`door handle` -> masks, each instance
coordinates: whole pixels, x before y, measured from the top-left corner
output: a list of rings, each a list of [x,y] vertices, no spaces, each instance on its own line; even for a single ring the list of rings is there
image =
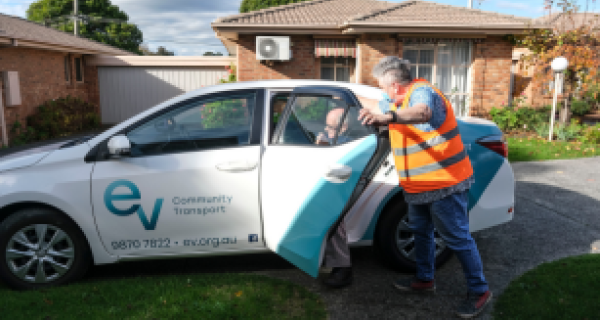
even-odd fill
[[[342,183],[346,181],[351,177],[352,173],[352,168],[348,166],[339,164],[334,164],[327,167],[325,174],[325,179],[331,182],[338,183]]]
[[[216,168],[221,171],[234,172],[241,172],[254,170],[257,166],[258,162],[254,161],[244,160],[235,160],[237,161],[233,161],[222,163],[217,165]]]

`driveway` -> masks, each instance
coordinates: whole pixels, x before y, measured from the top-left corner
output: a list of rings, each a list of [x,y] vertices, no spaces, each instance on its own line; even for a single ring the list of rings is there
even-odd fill
[[[481,253],[487,278],[497,297],[513,278],[542,263],[568,256],[588,253],[592,242],[600,239],[600,158],[523,163],[515,163],[513,167],[518,180],[516,213],[513,222],[474,234]],[[454,258],[437,272],[438,290],[436,295],[417,295],[397,292],[390,284],[399,274],[384,268],[370,248],[357,248],[352,251],[355,268],[355,282],[353,286],[340,290],[330,290],[273,254],[137,262],[95,267],[88,278],[98,279],[148,274],[229,272],[252,272],[287,280],[302,285],[319,294],[326,302],[331,319],[445,319],[452,318],[452,312],[467,291],[459,262]],[[491,319],[490,308],[480,318]]]

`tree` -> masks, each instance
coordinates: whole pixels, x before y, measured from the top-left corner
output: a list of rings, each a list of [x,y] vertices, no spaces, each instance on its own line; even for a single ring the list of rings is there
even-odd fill
[[[222,56],[224,55],[220,52],[212,52],[208,51],[204,53],[203,56]]]
[[[308,0],[243,0],[240,6],[240,13],[244,13],[254,11],[271,7],[283,5],[300,2]]]
[[[523,56],[524,68],[534,68],[534,80],[541,83],[550,83],[555,78],[550,65],[555,58],[562,56],[568,59],[569,65],[564,77],[565,81],[563,88],[564,100],[563,109],[561,113],[561,123],[564,124],[568,119],[570,101],[574,98],[579,99],[586,99],[590,103],[597,104],[600,100],[600,75],[597,70],[600,66],[600,39],[597,28],[598,15],[591,13],[578,13],[579,7],[576,0],[559,0],[555,3],[560,7],[563,15],[561,23],[556,23],[552,29],[528,29],[523,35],[508,36],[516,46],[529,49],[529,53]],[[550,10],[555,1],[545,0],[546,8],[549,13],[546,21],[551,21],[552,16]]]
[[[143,40],[143,36],[141,30],[134,24],[128,23],[129,18],[127,14],[120,10],[118,6],[112,4],[110,0],[89,0],[83,1],[79,0],[79,14],[84,23],[80,22],[79,35],[83,37],[103,43],[134,53],[141,54],[139,47]],[[71,16],[73,15],[73,0],[38,0],[30,5],[27,11],[27,19],[47,25],[59,30],[71,33],[74,31],[74,22]]]
[[[172,56],[176,55],[172,51],[168,51],[165,47],[161,46],[159,46],[156,52],[154,52],[145,44],[141,44],[143,45],[140,45],[139,49],[142,55],[147,56]]]

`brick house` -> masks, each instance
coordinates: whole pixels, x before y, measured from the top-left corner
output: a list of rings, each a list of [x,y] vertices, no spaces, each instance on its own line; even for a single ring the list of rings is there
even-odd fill
[[[98,106],[99,102],[98,75],[97,67],[85,64],[87,58],[98,55],[113,56],[133,55],[128,52],[103,44],[49,28],[30,21],[8,15],[0,14],[0,70],[4,76],[0,76],[0,112],[3,138],[2,142],[6,144],[11,125],[17,120],[24,122],[27,116],[33,113],[36,107],[48,100],[55,99],[69,95],[81,98]]]
[[[395,3],[373,0],[312,0],[221,18],[212,23],[212,27],[231,55],[236,57],[238,81],[269,79],[324,79],[362,83],[375,86],[377,81],[371,75],[372,67],[384,56],[393,55],[406,58],[412,62],[413,76],[428,79],[448,95],[458,114],[485,117],[492,106],[499,106],[510,99],[512,94],[512,82],[511,69],[513,58],[513,47],[504,37],[508,34],[518,34],[530,27],[539,27],[532,24],[533,20],[490,12],[417,0]],[[272,63],[260,62],[256,57],[256,36],[289,36],[291,41],[292,60]]]

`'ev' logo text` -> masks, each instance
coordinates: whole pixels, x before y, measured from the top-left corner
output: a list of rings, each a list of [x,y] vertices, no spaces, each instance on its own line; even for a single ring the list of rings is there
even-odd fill
[[[106,190],[104,196],[104,201],[107,208],[110,212],[118,216],[128,216],[137,212],[140,220],[146,230],[155,230],[162,205],[163,199],[157,199],[154,206],[150,220],[149,221],[141,205],[139,204],[133,204],[127,209],[117,209],[114,204],[115,201],[135,200],[141,200],[141,195],[139,190],[135,184],[126,180],[119,180],[110,184]],[[113,194],[114,190],[120,187],[128,188],[131,192],[130,194]]]

